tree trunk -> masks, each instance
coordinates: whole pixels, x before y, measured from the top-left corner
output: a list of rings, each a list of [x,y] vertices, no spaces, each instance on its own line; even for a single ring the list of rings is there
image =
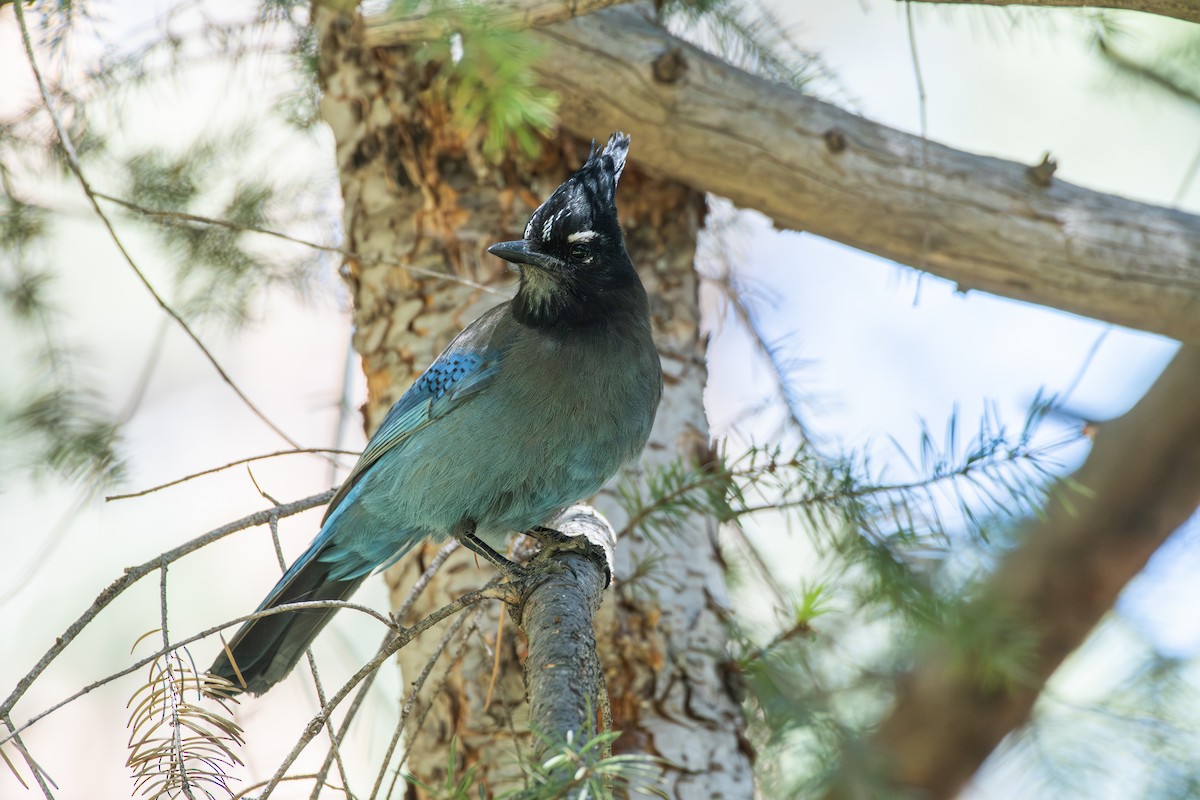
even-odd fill
[[[361,257],[347,264],[346,277],[354,300],[355,340],[368,381],[367,428],[372,430],[386,410],[458,330],[500,299],[454,280],[421,277],[412,270],[446,273],[489,287],[502,284],[503,266],[483,253],[489,243],[518,237],[531,210],[587,156],[587,144],[565,137],[547,141],[537,161],[507,159],[495,166],[479,157],[476,139],[455,128],[434,83],[437,66],[419,63],[402,50],[363,48],[361,20],[318,7],[313,15],[320,44],[321,113],[334,131],[345,209],[346,247]],[[612,701],[619,751],[657,754],[668,760],[663,786],[671,797],[750,798],[753,785],[739,706],[725,681],[724,588],[713,523],[697,518],[680,534],[652,543],[635,531],[618,544],[616,581],[597,626],[598,646]],[[696,235],[704,215],[704,196],[679,184],[651,179],[637,170],[635,136],[632,167],[625,171],[618,198],[629,250],[649,291],[666,382],[663,404],[642,467],[707,451],[702,394],[706,375],[693,261]],[[455,666],[443,662],[413,715],[418,720],[431,702],[425,727],[409,738],[406,769],[431,786],[442,784],[453,739],[461,768],[477,764],[476,779],[489,796],[520,784],[519,760],[530,754],[520,662],[522,647],[508,624],[499,640],[500,664],[491,704],[487,703],[501,609],[487,609]],[[456,552],[431,581],[405,623],[484,583],[493,574],[465,552]],[[386,575],[396,607],[402,602],[435,550],[413,551]],[[438,644],[433,630],[398,654],[405,682],[417,676]],[[651,555],[660,556],[655,576],[632,584],[620,580]],[[620,531],[622,514],[602,498],[598,503]]]

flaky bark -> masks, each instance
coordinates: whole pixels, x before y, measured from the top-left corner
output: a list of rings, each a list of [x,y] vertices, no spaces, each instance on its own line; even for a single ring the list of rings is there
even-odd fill
[[[959,4],[1003,6],[1019,5],[1041,7],[1078,8],[1100,8],[1122,10],[1132,10],[1194,22],[1200,22],[1200,4],[1193,0],[915,0],[919,2],[945,4]]]
[[[537,38],[545,47],[541,80],[561,94],[560,119],[567,129],[585,136],[615,128],[630,130],[638,143],[638,158],[658,174],[768,214],[779,226],[815,233],[955,281],[960,286],[1045,305],[1187,341],[1200,342],[1200,217],[1078,187],[1053,178],[1047,187],[1022,164],[961,152],[869,121],[785,87],[753,77],[674,38],[632,8],[614,8],[537,31]]]
[[[885,769],[900,786],[919,789],[930,799],[954,798],[1004,736],[1024,723],[1046,680],[1088,634],[1165,539],[1190,517],[1200,503],[1200,376],[1200,348],[1184,347],[1144,398],[1124,416],[1100,426],[1092,452],[1080,470],[1055,488],[1040,520],[986,584],[977,602],[993,612],[1007,612],[1023,632],[1032,633],[1035,642],[1026,684],[1005,689],[990,686],[946,652],[927,652],[919,667],[899,680],[895,706],[874,739]],[[853,795],[834,791],[829,797],[847,798]]]
[[[355,306],[355,346],[362,355],[369,388],[368,429],[377,424],[386,409],[457,331],[497,299],[455,283],[413,277],[394,263],[460,275],[490,286],[501,282],[502,265],[482,252],[492,242],[519,237],[529,212],[586,156],[588,144],[567,138],[547,142],[537,162],[483,163],[474,145],[455,131],[431,83],[433,68],[413,62],[403,51],[362,48],[355,21],[318,8],[315,19],[321,47],[322,113],[334,132],[344,200],[347,247],[362,257],[346,270]],[[752,796],[751,764],[743,748],[741,710],[725,681],[724,589],[713,524],[698,518],[679,536],[652,543],[637,533],[624,538],[617,553],[617,581],[602,612],[597,637],[620,737],[615,749],[665,756],[664,787],[672,798]],[[707,439],[702,394],[706,376],[693,259],[704,208],[703,196],[676,183],[648,178],[637,167],[640,139],[635,136],[632,162],[623,175],[618,200],[630,253],[650,294],[654,328],[666,376],[664,398],[644,464],[658,463],[703,449]],[[452,738],[463,766],[478,765],[476,777],[489,796],[521,784],[517,758],[530,756],[520,663],[523,647],[508,625],[497,643],[497,617],[485,617],[457,667],[447,668],[424,727],[410,742],[407,769],[432,786],[441,784]],[[416,617],[481,584],[490,574],[463,551],[447,562],[411,613]],[[405,596],[431,556],[429,550],[411,553],[386,575],[396,603]],[[405,681],[417,674],[436,645],[437,635],[414,642],[399,653]],[[639,586],[620,582],[652,554],[666,567]],[[486,700],[495,647],[500,651],[498,678],[490,705]],[[601,501],[602,508],[620,529],[621,516]],[[608,128],[594,127],[587,138],[607,136]]]

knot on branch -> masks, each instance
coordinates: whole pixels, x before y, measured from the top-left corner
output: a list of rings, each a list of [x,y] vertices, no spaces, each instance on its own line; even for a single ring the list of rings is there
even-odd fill
[[[847,142],[845,133],[841,128],[834,126],[825,131],[823,135],[823,139],[830,152],[836,154],[843,152],[847,146]]]
[[[664,84],[673,84],[682,79],[688,68],[688,64],[681,47],[676,46],[665,50],[655,58],[652,64],[652,74],[656,82]]]

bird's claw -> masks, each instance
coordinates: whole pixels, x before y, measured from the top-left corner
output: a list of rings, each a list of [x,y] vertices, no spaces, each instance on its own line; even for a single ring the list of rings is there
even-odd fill
[[[526,534],[537,541],[543,546],[554,544],[561,544],[567,542],[571,537],[555,529],[538,525],[526,532]]]

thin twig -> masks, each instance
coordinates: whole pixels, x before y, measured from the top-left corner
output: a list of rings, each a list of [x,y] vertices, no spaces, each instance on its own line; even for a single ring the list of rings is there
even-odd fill
[[[346,352],[342,371],[341,386],[337,408],[338,412],[333,434],[333,448],[340,449],[342,445],[346,423],[352,413],[351,402],[351,392],[355,370],[357,352],[354,347],[353,325],[351,325],[346,344]],[[334,484],[338,482],[338,474],[340,466],[339,460],[335,459],[329,464],[329,483]]]
[[[330,739],[332,751],[338,768],[342,783],[346,790],[347,794],[352,794],[349,790],[348,774],[340,750],[337,734],[334,728],[332,719],[326,717],[325,726]],[[306,651],[306,655],[316,692],[319,705],[323,707],[327,701],[311,645]]]
[[[397,623],[402,623],[414,604],[443,563],[459,548],[460,544],[457,539],[452,539],[440,548],[421,575],[414,583],[405,600],[397,611],[392,614]]]
[[[613,723],[611,702],[605,674],[602,669],[599,674],[599,697],[601,721],[604,733],[613,731]],[[602,758],[607,759],[612,757],[612,741],[606,741],[603,749]]]
[[[334,754],[343,785],[349,793],[349,783],[345,766],[338,745],[338,739],[331,720],[326,719],[326,726],[330,737],[332,750]],[[324,706],[326,699],[314,654],[310,645],[305,652],[318,700],[319,706]],[[268,522],[276,555],[281,572],[286,573],[288,566],[282,550],[278,529],[278,518],[273,518]],[[317,783],[317,789],[324,781],[323,777],[321,783]]]
[[[180,667],[178,648],[172,646],[169,635],[167,589],[168,564],[164,562],[159,569],[160,629],[163,649],[166,653],[165,662],[162,668],[164,679],[164,703],[169,704],[171,737],[172,741],[171,758],[176,761],[180,786],[188,800],[195,800],[189,781],[182,737],[183,726],[179,714],[179,698],[175,691],[171,661],[174,657]]]
[[[453,539],[440,549],[414,584],[400,609],[392,615],[396,623],[401,623],[413,604],[448,557],[459,548],[459,542]],[[368,676],[363,682],[346,712],[339,729],[335,744],[339,745],[344,739],[354,718],[361,707],[378,673],[376,672]],[[334,751],[332,747],[327,754],[321,770],[317,773],[319,780],[308,800],[317,800],[321,784],[323,784],[333,763]],[[379,646],[379,650],[387,647],[391,640],[392,633],[388,633]]]
[[[95,196],[149,217],[215,226],[237,231],[258,233],[327,253],[337,254],[363,264],[395,266],[416,275],[459,284],[494,295],[508,297],[506,293],[495,288],[464,277],[422,268],[381,257],[369,256],[339,247],[317,243],[267,228],[240,223],[229,220],[177,211],[165,211],[148,208],[127,200],[97,191]]]
[[[491,653],[493,662],[483,707],[484,714],[490,708],[499,674],[502,649],[501,645],[503,634],[505,615],[502,614],[498,616],[494,651]],[[511,561],[518,541],[514,538],[509,543],[507,555]]]
[[[786,593],[766,562],[759,550],[749,538],[743,528],[736,521],[727,527],[733,534],[747,554],[751,562],[760,574],[767,586],[774,595],[780,607],[786,607],[787,603]]]
[[[159,596],[160,602],[160,629],[163,648],[167,649],[171,648],[169,637],[168,624],[167,601],[167,576],[168,564],[165,562],[159,566],[160,578]]]
[[[364,679],[344,716],[333,745],[328,751],[324,762],[320,770],[316,774],[317,780],[310,795],[309,800],[318,800],[321,789],[333,764],[335,756],[335,748],[340,746],[348,732],[351,723],[360,709],[378,673],[374,672]],[[381,650],[388,645],[392,638],[391,631],[384,637],[377,651]]]
[[[47,800],[55,800],[46,781],[55,787],[59,788],[53,780],[32,757],[19,736],[19,729],[15,728],[8,714],[3,714],[1,718],[10,733],[0,745],[12,739],[17,749],[31,771],[36,782]]]
[[[918,97],[918,104],[921,147],[921,157],[920,164],[922,188],[921,205],[927,207],[929,202],[928,153],[929,146],[927,116],[927,100],[915,32],[915,27],[911,0],[906,0],[905,4],[907,35]],[[928,223],[923,227],[921,246],[915,266],[918,270],[913,302],[914,307],[919,300],[926,259],[930,243],[930,229]]]
[[[733,264],[728,243],[720,238],[718,256],[725,274],[721,277],[704,278],[723,294],[729,306],[751,335],[754,344],[766,360],[771,370],[788,414],[788,418],[803,441],[812,441],[808,424],[804,418],[801,399],[794,390],[794,383],[789,374],[788,366],[780,359],[779,346],[770,344],[757,316],[749,306],[748,298],[740,291],[740,282],[733,277]]]
[[[415,705],[420,692],[436,664],[451,641],[470,617],[464,614],[458,616],[446,631],[430,656],[421,672],[413,683],[411,690],[403,703],[400,715],[385,753],[381,760],[376,779],[369,796],[370,800],[376,800],[396,748],[412,710]],[[483,607],[481,605],[471,617],[472,624],[464,636],[468,638],[477,626]],[[398,766],[396,774],[401,772]]]
[[[1200,150],[1198,150],[1188,166],[1172,199],[1172,208],[1178,208],[1186,195],[1198,173],[1200,173]]]
[[[401,629],[392,641],[354,674],[326,704],[306,727],[296,744],[280,765],[260,796],[258,800],[267,800],[287,771],[323,726],[324,721],[355,687],[396,652],[421,633],[451,615],[483,599],[497,599],[514,603],[513,588],[505,585],[491,585],[462,596],[432,613],[411,627]]]
[[[328,783],[317,773],[287,776],[280,781],[292,781],[315,780],[315,791],[319,792],[323,788],[328,787],[341,792],[349,798],[354,797],[346,787],[339,787]],[[250,792],[267,784],[269,779],[254,783],[245,787],[237,793],[231,796],[229,800],[243,800]]]
[[[299,454],[326,453],[357,456],[361,454],[354,451],[326,448],[296,448],[243,458],[223,465],[187,475],[174,480],[135,492],[106,496],[105,501],[114,501],[139,497],[195,479],[234,467],[253,462],[281,456]]]
[[[1109,37],[1101,36],[1095,39],[1100,55],[1116,69],[1136,77],[1162,89],[1176,97],[1192,104],[1200,104],[1200,94],[1191,86],[1157,69],[1151,64],[1141,63],[1115,47]]]
[[[906,1],[905,6],[907,35],[910,51],[910,55],[918,97],[918,102],[920,133],[922,139],[927,139],[928,135],[927,116],[927,100],[915,34],[915,28],[911,1]]]
[[[476,614],[470,627],[466,632],[451,657],[451,665],[458,663],[462,658],[472,633],[478,629],[478,621],[482,608]],[[404,767],[412,751],[411,746],[406,752],[394,773],[385,800],[391,800],[398,780],[403,773]],[[415,739],[419,734],[428,716],[435,704],[430,702],[424,705],[414,727],[411,738]],[[443,671],[437,683],[430,693],[433,698],[440,697],[453,671],[452,667]]]
[[[16,704],[32,684],[54,660],[103,609],[133,584],[165,563],[169,564],[188,554],[237,531],[267,523],[272,516],[287,517],[328,502],[334,494],[334,489],[281,506],[257,512],[195,538],[136,567],[126,568],[123,575],[114,581],[99,594],[92,604],[55,642],[28,673],[22,678],[0,707],[0,716],[9,715]],[[5,737],[0,744],[10,738]]]
[[[502,641],[505,615],[501,614],[498,618],[492,666],[483,706],[483,712],[486,713],[490,707],[494,694],[495,687],[497,682],[500,669],[502,646]]]
[[[273,431],[295,448],[301,448],[300,444],[287,435],[260,410],[236,384],[197,335],[176,311],[158,293],[135,262],[118,235],[112,223],[100,205],[97,195],[84,175],[78,156],[63,123],[54,109],[49,90],[38,66],[21,2],[13,4],[27,58],[36,81],[46,110],[52,121],[69,167],[76,177],[95,212],[126,262],[163,311],[172,318],[195,344],[224,381],[253,413]]]
[[[345,601],[326,600],[322,601],[308,601],[285,604],[244,615],[218,624],[177,642],[170,648],[162,649],[117,672],[113,673],[86,686],[62,701],[29,718],[14,732],[0,739],[2,745],[50,714],[98,688],[138,670],[172,651],[208,637],[235,625],[279,614],[300,611],[349,609],[363,613],[385,624],[391,629],[397,628],[388,617],[369,607]]]
[[[1095,339],[1090,347],[1073,378],[1057,399],[1055,405],[1062,406],[1066,404],[1082,380],[1098,352],[1099,349],[1112,330],[1112,326],[1106,326]]]

